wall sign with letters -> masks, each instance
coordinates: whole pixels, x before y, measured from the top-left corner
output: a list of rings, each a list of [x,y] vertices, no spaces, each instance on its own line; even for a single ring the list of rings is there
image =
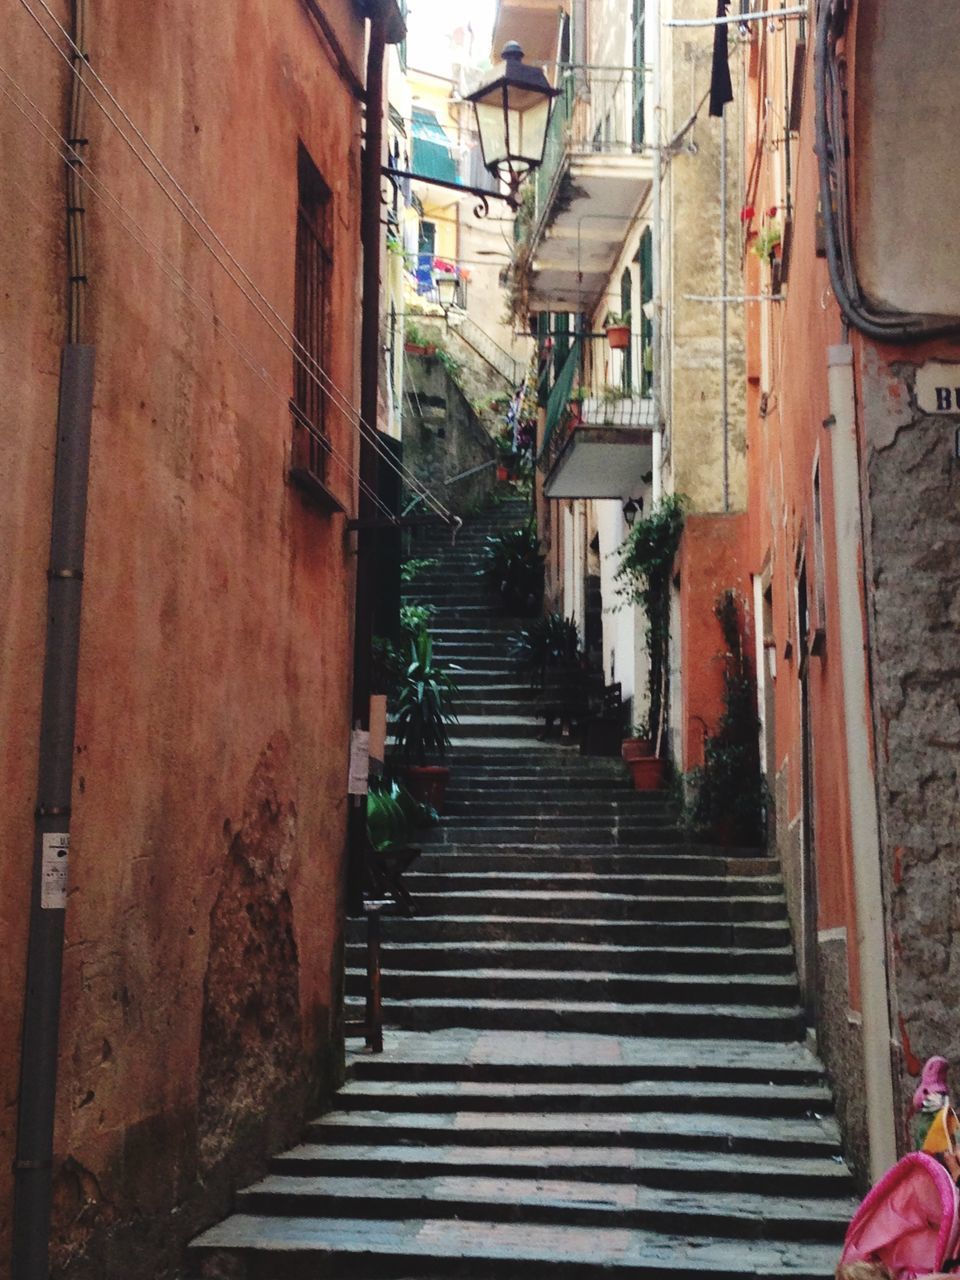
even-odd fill
[[[916,371],[916,397],[918,406],[924,413],[939,414],[960,415],[960,364],[930,361]]]

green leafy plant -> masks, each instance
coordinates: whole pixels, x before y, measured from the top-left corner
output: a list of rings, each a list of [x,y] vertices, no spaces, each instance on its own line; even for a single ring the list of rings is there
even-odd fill
[[[735,592],[727,591],[717,599],[714,612],[719,622],[724,642],[724,708],[716,732],[705,739],[703,765],[686,775],[691,820],[695,827],[708,830],[717,838],[730,845],[759,846],[765,843],[768,793],[760,762],[756,680],[745,642],[742,612]]]
[[[425,765],[429,754],[436,753],[441,759],[449,743],[448,726],[458,720],[451,704],[456,692],[456,686],[446,666],[434,658],[432,638],[426,628],[422,628],[409,641],[409,659],[401,675],[394,729],[395,742],[402,758],[409,764]]]
[[[436,566],[439,562],[436,557],[423,557],[419,558],[413,557],[403,562],[400,571],[401,582],[408,583],[413,582],[423,570]]]
[[[615,576],[618,594],[625,603],[638,604],[644,611],[647,621],[646,638],[650,662],[649,677],[650,711],[648,721],[651,739],[658,743],[661,733],[665,703],[669,635],[670,585],[673,564],[683,531],[686,500],[682,495],[671,494],[662,498],[647,516],[636,520],[618,551],[619,563]]]
[[[437,357],[451,378],[459,384],[459,380],[462,374],[462,365],[442,346],[438,346],[436,353]]]
[[[580,656],[580,636],[575,620],[555,612],[537,620],[509,638],[510,656],[520,670],[542,681],[546,668],[567,661],[577,661]]]
[[[614,327],[629,327],[631,322],[631,313],[629,310],[621,314],[611,310],[607,312],[603,322],[603,329]]]
[[[766,222],[754,240],[752,247],[755,254],[762,259],[768,259],[782,240],[782,229],[778,220],[772,219]]]
[[[543,592],[544,557],[541,553],[534,523],[530,521],[525,525],[487,537],[480,551],[480,566],[477,573],[489,587],[498,592],[505,608],[527,617],[538,610]]]

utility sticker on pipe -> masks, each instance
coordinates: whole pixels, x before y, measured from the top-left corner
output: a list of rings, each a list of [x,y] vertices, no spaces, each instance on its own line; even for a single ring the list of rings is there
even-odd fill
[[[65,909],[67,896],[69,833],[44,833],[42,837],[41,894],[41,909]]]

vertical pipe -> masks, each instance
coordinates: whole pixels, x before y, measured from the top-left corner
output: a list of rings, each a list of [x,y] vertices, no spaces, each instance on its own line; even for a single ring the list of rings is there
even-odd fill
[[[66,895],[89,452],[94,366],[94,347],[68,343],[62,357],[47,595],[47,628],[42,694],[30,921],[21,1051],[13,1236],[13,1280],[44,1280],[47,1275],[62,957]]]
[[[380,222],[383,95],[383,72],[386,38],[386,20],[379,11],[371,19],[367,57],[366,84],[365,139],[362,161],[361,197],[362,296],[361,301],[361,416],[369,431],[376,430],[378,417],[381,226]],[[361,433],[359,447],[359,476],[362,483],[358,493],[358,520],[355,600],[352,723],[354,730],[369,731],[374,582],[377,534],[371,523],[376,513],[370,493],[378,493],[378,456],[365,431]],[[351,910],[358,911],[362,897],[366,836],[366,794],[352,795],[348,821],[348,845],[347,898]]]
[[[652,500],[655,505],[662,495],[662,430],[666,425],[663,398],[662,305],[662,192],[663,170],[662,138],[663,130],[661,95],[662,90],[660,0],[651,0],[645,12],[645,36],[653,35],[652,45],[648,45],[652,66],[653,115],[655,132],[654,156],[656,169],[653,186],[651,269],[651,291],[653,306],[651,337],[653,360],[651,391],[658,428],[653,435],[652,480]]]
[[[82,52],[72,56],[80,74],[71,76],[67,127],[70,149],[65,176],[67,268],[66,291],[67,306],[66,341],[61,360],[47,586],[47,620],[40,716],[37,799],[35,811],[30,914],[22,1029],[14,1184],[12,1280],[45,1280],[48,1274],[62,959],[66,901],[88,477],[94,374],[94,347],[82,343],[87,282],[84,247],[84,216],[80,173],[85,142],[83,122],[84,93],[81,80],[86,61],[85,0],[73,0],[73,41]]]
[[[874,753],[867,666],[864,585],[862,578],[862,526],[852,347],[843,345],[828,348],[828,390],[832,418],[831,445],[841,662],[860,981],[866,1105],[871,1174],[875,1182],[896,1159],[885,925],[881,881],[879,824],[873,767]]]
[[[727,177],[727,124],[725,111],[720,118],[720,227],[721,249],[720,255],[721,273],[720,295],[721,300],[722,432],[723,466],[723,513],[728,513],[730,509],[729,462],[728,311],[728,242]]]

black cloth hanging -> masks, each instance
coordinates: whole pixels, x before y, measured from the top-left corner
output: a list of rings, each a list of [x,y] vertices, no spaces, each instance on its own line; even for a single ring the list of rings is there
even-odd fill
[[[733,100],[733,96],[728,57],[728,23],[719,21],[715,26],[709,104],[709,116],[722,117],[725,104]],[[717,0],[717,19],[724,19],[727,15],[727,7],[729,0]]]

